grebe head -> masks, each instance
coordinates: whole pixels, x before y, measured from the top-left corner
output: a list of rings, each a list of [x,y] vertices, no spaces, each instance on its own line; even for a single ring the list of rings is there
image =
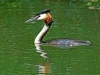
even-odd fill
[[[44,10],[40,12],[35,16],[31,18],[24,23],[26,23],[36,20],[44,20],[46,24],[47,23],[52,22],[52,17],[50,13],[50,10]]]

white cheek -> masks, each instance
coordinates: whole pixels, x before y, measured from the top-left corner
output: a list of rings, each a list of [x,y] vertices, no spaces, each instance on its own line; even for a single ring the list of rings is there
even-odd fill
[[[36,20],[43,20],[46,16],[46,14],[41,14],[39,18]]]

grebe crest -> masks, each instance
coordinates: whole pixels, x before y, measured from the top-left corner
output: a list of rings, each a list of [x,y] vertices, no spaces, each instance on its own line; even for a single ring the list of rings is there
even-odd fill
[[[82,41],[67,39],[59,39],[51,40],[47,42],[42,42],[42,40],[45,35],[48,31],[50,27],[51,26],[53,21],[52,18],[51,13],[50,15],[50,10],[44,10],[42,11],[37,14],[35,14],[37,15],[31,18],[24,23],[26,23],[36,20],[43,20],[44,22],[45,23],[43,28],[40,32],[35,39],[34,43],[37,44],[42,44],[40,43],[44,44],[42,43],[46,44],[57,45],[61,45],[59,44],[63,45],[74,46],[86,45],[89,45],[90,44],[89,40],[87,44],[87,41]]]

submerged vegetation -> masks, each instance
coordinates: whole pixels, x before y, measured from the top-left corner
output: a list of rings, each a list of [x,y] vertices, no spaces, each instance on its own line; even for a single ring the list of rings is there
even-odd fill
[[[89,9],[100,10],[100,0],[72,0],[74,1],[78,2],[76,1],[80,2],[88,7]]]
[[[88,2],[87,1],[87,5],[89,9],[93,9],[100,10],[100,0],[92,0]]]

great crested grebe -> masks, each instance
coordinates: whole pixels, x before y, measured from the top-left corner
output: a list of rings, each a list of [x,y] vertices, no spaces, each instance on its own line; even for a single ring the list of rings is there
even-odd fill
[[[36,20],[43,20],[45,23],[43,28],[40,32],[35,39],[34,43],[37,44],[44,44],[57,45],[61,45],[74,46],[87,45],[91,44],[90,43],[89,41],[82,41],[78,40],[66,39],[67,38],[61,39],[57,39],[51,40],[47,42],[43,42],[42,40],[43,38],[50,28],[50,26],[51,26],[53,22],[52,17],[50,13],[50,10],[44,10],[42,11],[35,16],[31,18],[24,23],[26,23]]]

